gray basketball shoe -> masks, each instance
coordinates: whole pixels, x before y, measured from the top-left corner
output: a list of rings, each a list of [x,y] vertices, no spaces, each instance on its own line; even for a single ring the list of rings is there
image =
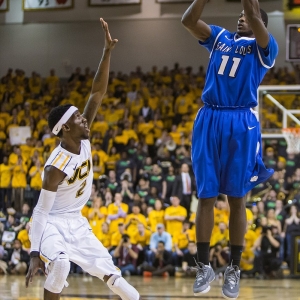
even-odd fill
[[[224,298],[229,299],[235,299],[239,296],[239,292],[240,270],[239,270],[238,266],[234,266],[230,265],[226,269],[224,276],[224,283],[222,289],[222,294]]]
[[[210,288],[210,284],[215,278],[215,274],[213,270],[210,265],[204,265],[204,264],[200,262],[196,262],[196,267],[193,269],[196,269],[197,273],[196,274],[196,278],[193,287],[193,291],[195,296],[209,292]]]

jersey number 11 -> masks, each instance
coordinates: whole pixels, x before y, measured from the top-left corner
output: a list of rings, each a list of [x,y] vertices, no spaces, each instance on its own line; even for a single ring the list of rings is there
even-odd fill
[[[241,58],[233,57],[233,64],[230,71],[229,76],[231,77],[235,77],[236,75],[237,70],[241,60]],[[226,55],[222,55],[222,62],[219,69],[218,74],[220,75],[224,75],[224,72],[230,57]]]

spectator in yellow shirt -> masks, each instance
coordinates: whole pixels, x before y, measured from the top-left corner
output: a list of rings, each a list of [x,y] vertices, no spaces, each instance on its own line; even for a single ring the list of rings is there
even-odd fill
[[[20,154],[18,158],[17,164],[14,168],[13,170],[12,183],[12,200],[14,203],[14,208],[16,211],[20,211],[23,204],[24,198],[24,190],[27,184],[27,178],[26,180],[27,171],[27,167]]]
[[[132,103],[131,101],[130,110],[130,115],[131,115],[135,118],[139,116],[140,111],[143,106],[143,98],[141,93],[139,92],[138,92],[136,97],[134,101]]]
[[[195,241],[195,237],[193,232],[190,229],[190,222],[186,219],[183,223],[182,231],[173,236],[173,245],[174,247],[173,258],[175,265],[179,267],[180,266],[182,265],[182,259],[184,255],[188,252],[187,248],[190,241]]]
[[[13,152],[9,155],[8,162],[9,166],[16,166],[18,161],[18,157],[21,155],[21,151],[19,146],[15,145],[13,147]]]
[[[11,183],[12,172],[13,166],[9,166],[8,162],[8,158],[9,157],[5,156],[3,158],[3,162],[0,166],[0,211],[6,211],[6,208],[11,207],[11,198],[12,194]]]
[[[228,246],[229,240],[229,232],[227,226],[228,225],[223,222],[220,222],[218,225],[218,230],[215,230],[212,234],[210,244],[211,247],[215,246],[217,244],[221,244],[222,247],[224,247]]]
[[[41,176],[43,171],[43,168],[39,159],[38,158],[35,162],[35,165],[30,168],[29,173],[30,178],[31,176],[30,182],[30,186],[33,191],[33,202],[32,207],[35,207],[38,201],[41,189],[42,189],[42,180]]]
[[[111,234],[109,232],[109,227],[108,223],[104,222],[103,222],[101,226],[101,230],[97,231],[97,234],[95,234],[96,236],[106,249],[107,248],[109,252],[110,251],[111,245]]]
[[[112,234],[111,237],[111,250],[110,254],[113,255],[113,253],[114,249],[118,246],[122,238],[123,234],[127,233],[126,232],[124,223],[119,223],[117,226],[117,231]],[[110,233],[110,230],[109,231]]]
[[[109,223],[110,229],[110,233],[112,234],[117,231],[119,222],[120,223],[124,223],[128,212],[128,205],[122,202],[123,199],[121,194],[120,193],[116,193],[114,197],[114,203],[109,204],[108,208],[107,221]]]
[[[177,196],[173,196],[171,199],[171,203],[172,205],[165,210],[166,231],[172,235],[170,236],[173,236],[181,232],[183,226],[183,222],[186,218],[187,216],[187,212],[185,208],[181,206],[180,205],[180,200]]]
[[[28,161],[31,155],[32,149],[33,149],[32,144],[32,140],[31,138],[27,138],[26,140],[26,144],[22,145],[20,145],[20,148],[22,156],[27,160],[25,161]]]
[[[147,246],[149,246],[150,242],[151,233],[150,230],[146,229],[143,223],[138,223],[136,231],[132,233],[131,238],[132,243],[137,245],[139,249],[139,250],[143,251],[147,249]]]
[[[132,207],[132,213],[128,215],[127,215],[125,223],[127,233],[131,236],[137,231],[139,222],[140,223],[143,224],[146,228],[147,224],[147,222],[145,216],[140,213],[141,210],[138,203],[134,203]]]
[[[124,126],[123,135],[126,135],[128,138],[128,140],[133,139],[137,142],[138,141],[138,137],[136,132],[132,129],[130,127],[130,123],[128,120],[124,122]]]
[[[103,174],[102,172],[103,168],[103,163],[101,163],[99,156],[97,153],[94,153],[92,157],[93,173],[93,180],[97,185],[98,183],[99,176]],[[97,187],[98,189],[98,186]]]
[[[113,142],[113,144],[116,148],[117,152],[120,152],[127,146],[128,142],[128,136],[123,133],[123,129],[121,125],[119,126],[118,126],[117,130],[116,130]]]
[[[92,125],[91,129],[92,135],[95,132],[100,132],[103,138],[105,135],[105,134],[109,127],[107,122],[105,120],[103,115],[102,114],[98,114],[97,113],[96,118]]]
[[[17,238],[21,242],[23,250],[28,252],[28,253],[30,252],[31,244],[29,237],[29,232],[30,226],[28,222],[25,227],[26,228],[22,230],[18,233]]]
[[[154,209],[151,211],[150,212],[148,216],[148,223],[152,232],[156,232],[157,223],[158,224],[163,224],[165,223],[164,218],[165,211],[162,209],[163,207],[161,200],[157,199],[156,200],[154,205]]]
[[[121,154],[117,153],[116,147],[111,147],[111,149],[110,149],[106,163],[106,168],[108,171],[113,170],[115,170],[116,164],[119,159],[120,161],[120,155]]]
[[[188,94],[186,89],[182,89],[181,94],[176,98],[175,103],[175,114],[176,114],[175,118],[177,122],[175,123],[179,123],[181,120],[183,115],[187,113],[188,111],[188,106],[193,104],[192,98]]]
[[[93,232],[96,236],[98,235],[101,230],[102,223],[104,223],[107,215],[107,209],[104,205],[103,207],[103,202],[101,197],[95,197],[93,200],[92,206],[88,211],[88,219]]]
[[[50,71],[50,77],[49,75],[46,79],[46,83],[48,88],[48,90],[52,92],[56,87],[59,82],[59,78],[55,75],[55,71],[56,70],[52,69]]]
[[[32,72],[32,76],[29,80],[28,84],[30,92],[36,95],[39,95],[41,93],[42,83],[40,76],[35,72]]]

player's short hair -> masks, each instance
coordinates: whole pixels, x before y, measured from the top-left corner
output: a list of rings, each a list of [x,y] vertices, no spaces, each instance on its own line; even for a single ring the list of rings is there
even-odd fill
[[[66,112],[72,105],[71,104],[67,104],[65,105],[57,106],[50,111],[48,118],[48,125],[51,131],[52,133],[52,131],[55,126]],[[60,130],[57,135],[58,137],[62,137],[62,130]]]
[[[268,26],[268,14],[262,9],[260,9],[260,11],[261,17],[266,27]]]

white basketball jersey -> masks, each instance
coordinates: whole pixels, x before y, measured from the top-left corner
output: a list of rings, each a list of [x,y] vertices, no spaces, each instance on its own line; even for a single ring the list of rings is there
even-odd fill
[[[81,140],[81,150],[79,155],[70,152],[61,147],[61,145],[55,148],[46,162],[45,167],[51,165],[64,172],[66,176],[63,181],[58,187],[56,197],[52,208],[49,214],[60,214],[80,212],[83,207],[89,199],[91,194],[93,179],[93,173],[91,157],[91,146],[89,140]],[[44,174],[43,172],[42,177],[43,179]]]

